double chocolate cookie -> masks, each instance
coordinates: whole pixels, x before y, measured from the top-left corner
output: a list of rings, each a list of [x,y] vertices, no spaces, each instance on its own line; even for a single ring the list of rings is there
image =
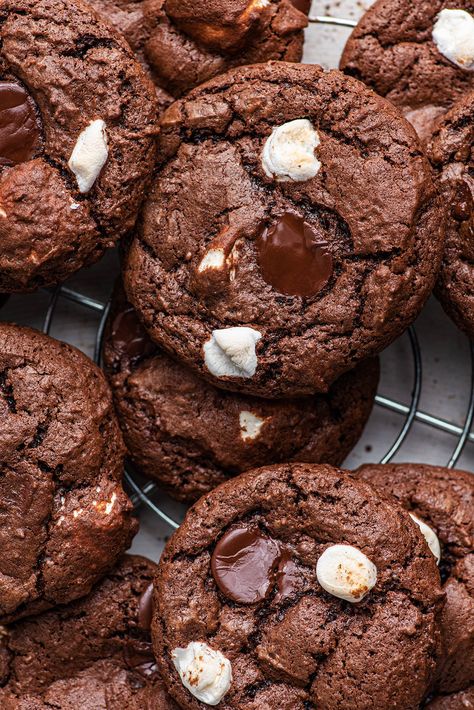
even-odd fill
[[[445,200],[449,207],[445,252],[435,292],[446,311],[460,328],[466,332],[470,338],[474,338],[474,90],[451,109],[437,128],[428,149],[430,159],[440,178]]]
[[[340,67],[343,71],[361,80],[399,107],[413,124],[422,139],[429,138],[437,118],[448,110],[454,103],[474,87],[474,0],[416,0],[378,0],[364,15],[349,39],[342,56]]]
[[[125,284],[128,295],[153,340],[217,386],[266,397],[295,396],[327,391],[337,377],[390,344],[415,318],[432,289],[440,260],[444,233],[441,209],[426,158],[422,155],[415,133],[395,108],[356,81],[336,71],[326,72],[316,66],[271,62],[264,65],[241,68],[213,80],[176,102],[162,117],[159,145],[159,170],[126,262]]]
[[[450,693],[467,688],[474,683],[474,474],[466,472],[450,470],[445,468],[416,464],[397,464],[393,465],[371,465],[360,468],[356,474],[387,494],[395,497],[401,505],[417,518],[418,524],[422,523],[429,544],[439,559],[440,570],[447,599],[442,616],[442,650],[439,661],[435,687],[438,693]]]
[[[93,585],[109,570],[128,547],[137,528],[130,501],[123,491],[121,482],[124,450],[119,427],[114,413],[111,393],[101,372],[87,357],[74,348],[32,330],[2,323],[0,330],[0,618],[3,622],[71,601],[88,593]]]
[[[431,700],[426,706],[426,710],[474,710],[474,686],[471,686],[469,689],[448,695],[440,695]]]
[[[112,22],[124,35],[150,74],[157,87],[160,107],[164,108],[177,97],[207,80],[236,66],[264,62],[275,59],[298,62],[302,57],[304,36],[303,31],[306,26],[310,0],[202,0],[184,1],[180,0],[90,0],[92,4],[102,17]]]
[[[168,690],[182,708],[194,710],[217,704],[221,710],[261,710],[275,707],[284,710],[356,710],[373,707],[417,710],[432,680],[439,635],[437,625],[442,596],[436,563],[421,533],[400,506],[395,505],[366,483],[330,466],[293,464],[264,468],[236,477],[202,498],[189,511],[182,526],[171,538],[161,560],[154,591],[156,604],[152,627],[155,654]]]
[[[272,401],[228,392],[215,388],[169,357],[148,338],[135,313],[120,288],[116,293],[105,335],[104,363],[114,396],[116,410],[132,463],[145,474],[155,480],[173,496],[181,500],[195,500],[232,476],[260,465],[285,461],[326,462],[340,464],[359,438],[371,411],[378,382],[379,367],[376,360],[363,363],[353,371],[341,377],[327,394],[304,398]]]
[[[177,710],[177,706],[165,692],[154,658],[150,640],[151,594],[156,565],[142,557],[126,556],[114,570],[87,597],[66,606],[14,624],[3,630],[0,645],[0,702],[2,710],[152,710]]]
[[[156,109],[153,87],[122,37],[99,19],[83,0],[3,0],[0,10],[0,292],[24,291],[60,282],[84,265],[95,261],[133,226],[154,161]]]

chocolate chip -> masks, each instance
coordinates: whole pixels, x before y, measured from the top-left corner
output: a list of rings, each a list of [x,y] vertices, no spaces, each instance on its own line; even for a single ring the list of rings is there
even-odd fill
[[[263,232],[257,240],[257,247],[259,255],[259,262],[263,278],[278,291],[288,295],[307,297],[317,294],[328,282],[333,272],[333,259],[328,250],[328,243],[318,239],[311,226],[306,223],[302,217],[286,212],[277,222]]]
[[[153,584],[150,584],[140,597],[138,614],[139,616],[139,625],[143,630],[150,631],[151,626],[153,607]]]
[[[9,166],[28,161],[34,156],[39,146],[41,131],[33,100],[23,87],[15,82],[0,82],[0,165]]]
[[[239,526],[231,529],[219,540],[212,556],[211,565],[212,573],[219,588],[223,594],[238,603],[245,604],[254,604],[263,600],[271,590],[275,579],[276,569],[280,556],[280,545],[275,541],[266,537],[256,528],[251,528],[244,526]]]

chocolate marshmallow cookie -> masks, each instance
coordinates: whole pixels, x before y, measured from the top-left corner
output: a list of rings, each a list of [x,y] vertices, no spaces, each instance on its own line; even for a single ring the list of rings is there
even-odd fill
[[[158,97],[161,108],[165,108],[173,99],[207,80],[236,66],[264,62],[275,59],[298,62],[302,58],[304,37],[303,31],[306,26],[310,0],[191,0],[89,0],[102,17],[109,20],[122,32],[149,72],[158,89]]]
[[[119,427],[113,410],[112,397],[102,373],[87,357],[74,348],[32,330],[2,323],[0,330],[0,618],[3,622],[71,601],[88,593],[94,583],[108,571],[129,545],[137,526],[130,503],[121,486],[124,449]]]
[[[426,710],[474,710],[474,686],[471,686],[469,689],[452,694],[437,696],[426,705]]]
[[[436,563],[419,530],[400,507],[392,504],[369,485],[331,467],[296,464],[263,468],[240,476],[218,487],[191,508],[183,524],[170,540],[161,560],[155,586],[155,610],[152,627],[155,653],[169,692],[183,709],[198,710],[217,703],[220,710],[316,710],[359,710],[373,707],[417,710],[431,680],[438,635],[437,618],[442,596]]]
[[[296,461],[341,463],[359,438],[371,411],[378,382],[379,367],[376,359],[362,364],[353,371],[341,377],[328,394],[290,400],[271,401],[227,392],[214,387],[158,349],[147,336],[132,307],[126,301],[122,290],[117,290],[105,336],[104,359],[107,373],[114,395],[116,409],[132,463],[148,476],[154,479],[173,496],[181,500],[195,500],[228,478],[256,466],[290,460]]]
[[[2,0],[0,11],[0,292],[25,291],[62,281],[85,264],[94,262],[133,226],[154,161],[154,140],[156,105],[153,87],[122,37],[99,19],[83,0]]]
[[[152,651],[149,630],[151,618],[151,594],[156,565],[142,557],[126,556],[114,570],[87,597],[66,606],[14,624],[3,632],[0,645],[0,704],[3,710],[116,710],[177,710],[177,706],[166,693],[162,684]]]
[[[474,0],[378,0],[363,17],[349,39],[342,56],[340,67],[343,71],[363,81],[380,94],[390,100],[401,109],[417,130],[421,138],[429,138],[437,118],[448,110],[455,101],[474,88]]]
[[[416,464],[397,464],[393,465],[368,465],[357,470],[357,475],[398,500],[410,512],[421,527],[434,554],[438,558],[447,600],[442,617],[442,630],[443,646],[436,678],[436,690],[441,693],[449,693],[469,687],[474,681],[474,474],[432,466]]]
[[[468,334],[470,338],[474,338],[474,91],[455,105],[438,127],[428,148],[429,156],[440,177],[445,199],[450,208],[447,227],[447,234],[444,258],[435,291],[444,308],[458,326]]]
[[[326,72],[316,66],[271,62],[265,65],[237,69],[195,90],[168,110],[162,119],[159,146],[159,170],[125,265],[125,287],[152,339],[217,386],[266,397],[294,396],[326,391],[339,376],[389,344],[415,318],[433,286],[441,256],[444,223],[427,161],[420,151],[414,131],[395,108],[356,81],[336,71]]]

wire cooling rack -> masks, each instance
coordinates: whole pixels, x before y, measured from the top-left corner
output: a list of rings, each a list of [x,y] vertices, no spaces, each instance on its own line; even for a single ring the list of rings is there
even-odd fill
[[[474,434],[471,430],[474,416],[474,348],[470,343],[470,386],[465,411],[459,423],[424,411],[420,406],[423,388],[423,369],[420,345],[415,327],[410,327],[402,338],[407,339],[409,357],[412,362],[405,367],[412,370],[411,394],[408,402],[404,403],[397,398],[378,393],[375,400],[376,408],[392,412],[400,417],[400,424],[394,436],[387,435],[389,439],[385,452],[380,458],[381,463],[388,463],[400,452],[415,424],[419,422],[438,432],[443,432],[452,438],[451,453],[446,465],[451,468],[456,465],[466,445],[474,442]],[[56,289],[47,291],[49,299],[42,326],[45,333],[49,333],[55,321],[59,304],[64,300],[78,304],[99,319],[95,337],[95,361],[100,365],[103,334],[110,307],[110,302],[105,303],[87,295],[77,288],[72,288],[68,285],[60,285]],[[127,468],[125,472],[125,478],[137,508],[144,505],[170,528],[175,529],[179,526],[179,522],[166,512],[162,503],[162,495],[154,482],[144,480],[141,475]],[[311,24],[351,28],[357,24],[355,20],[337,18],[324,15],[310,15],[309,19]]]
[[[400,450],[407,438],[414,423],[418,421],[435,429],[451,435],[456,441],[447,465],[450,469],[456,465],[467,442],[474,443],[474,434],[471,430],[474,414],[474,347],[470,345],[471,363],[471,375],[469,399],[463,423],[459,425],[421,410],[419,406],[423,381],[423,372],[420,346],[415,328],[411,326],[403,337],[409,338],[410,351],[412,360],[413,378],[410,403],[406,404],[393,398],[387,397],[380,393],[375,397],[375,406],[400,414],[401,424],[400,429],[395,438],[389,445],[386,452],[381,459],[381,463],[389,463]],[[72,301],[99,315],[100,319],[96,334],[94,359],[100,365],[103,335],[110,308],[110,302],[104,303],[63,285],[51,292],[43,324],[43,331],[49,335],[60,299]],[[141,476],[127,468],[125,472],[125,479],[132,493],[134,503],[137,507],[144,504],[174,530],[179,526],[179,522],[173,519],[156,501],[159,491],[155,483],[143,480]]]

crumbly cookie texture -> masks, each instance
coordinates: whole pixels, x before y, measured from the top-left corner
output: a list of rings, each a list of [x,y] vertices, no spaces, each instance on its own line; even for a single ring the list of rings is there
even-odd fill
[[[439,564],[447,600],[441,618],[443,643],[439,656],[434,688],[436,693],[447,694],[466,689],[474,683],[474,479],[472,473],[419,464],[398,464],[394,465],[370,465],[361,467],[356,474],[396,500],[432,530],[427,541],[430,548],[434,533],[438,541]],[[457,707],[464,707],[461,702]]]
[[[227,669],[225,689],[217,706],[223,710],[261,710],[278,707],[287,710],[357,710],[368,707],[418,709],[432,681],[439,638],[438,617],[443,602],[437,565],[420,532],[407,513],[368,484],[330,466],[295,464],[263,468],[244,474],[218,487],[194,505],[164,551],[154,589],[156,608],[151,629],[155,652],[169,693],[184,710],[204,709],[175,665],[177,649],[187,649],[193,642],[207,645],[196,668],[196,685],[214,692]],[[223,655],[222,677],[216,659]]]
[[[310,5],[310,0],[206,0],[195,0],[191,3],[171,0],[91,0],[91,4],[103,18],[111,22],[126,38],[155,83],[160,109],[164,110],[172,101],[198,85],[236,66],[255,64],[271,60],[300,61],[303,53],[304,32]]]
[[[154,88],[122,36],[99,18],[83,0],[5,0],[0,6],[0,65],[2,77],[0,90],[0,292],[22,292],[61,282],[83,266],[94,262],[133,227],[154,165],[157,110]]]
[[[74,708],[87,710],[177,710],[177,706],[165,692],[154,658],[150,642],[151,595],[156,565],[147,559],[136,556],[124,556],[119,563],[94,589],[91,594],[60,609],[47,612],[11,625],[3,631],[0,643],[0,703],[3,710],[70,710]]]
[[[443,207],[435,190],[430,169],[413,130],[395,108],[356,81],[336,71],[326,72],[317,66],[273,63],[237,69],[209,82],[174,104],[162,117],[159,144],[159,168],[137,234],[126,257],[124,281],[127,294],[153,340],[216,386],[269,398],[326,392],[339,376],[386,346],[415,318],[432,289],[441,257],[444,233]],[[274,143],[286,181],[263,166],[269,140],[284,126],[293,128]],[[255,335],[230,344],[229,353],[215,348],[216,333],[249,334],[249,328]],[[301,161],[287,169],[287,141],[299,146]],[[306,167],[311,149],[315,156]]]
[[[132,463],[144,474],[155,480],[173,496],[181,500],[195,500],[232,476],[267,463],[294,461],[341,463],[359,438],[371,412],[379,377],[378,360],[367,361],[340,378],[326,395],[273,401],[223,391],[206,382],[189,369],[172,359],[149,339],[132,306],[126,301],[122,289],[117,289],[113,299],[110,317],[105,331],[103,355],[105,370],[113,392],[117,414]]]
[[[33,330],[3,323],[0,327],[0,410],[2,421],[0,441],[3,474],[0,480],[0,496],[4,503],[1,513],[0,540],[0,618],[4,621],[39,612],[44,609],[71,601],[88,593],[93,585],[109,570],[128,547],[137,528],[131,504],[122,487],[124,446],[114,411],[111,394],[102,372],[78,350]]]
[[[428,155],[439,177],[444,199],[449,206],[445,252],[435,291],[444,309],[457,325],[472,338],[474,337],[474,181],[473,173],[474,163],[474,90],[454,106],[437,128],[428,146]]]
[[[378,0],[368,10],[348,40],[341,59],[340,68],[345,72],[361,80],[399,107],[413,124],[423,140],[429,140],[437,121],[458,100],[474,89],[474,3],[470,0],[416,0]]]

